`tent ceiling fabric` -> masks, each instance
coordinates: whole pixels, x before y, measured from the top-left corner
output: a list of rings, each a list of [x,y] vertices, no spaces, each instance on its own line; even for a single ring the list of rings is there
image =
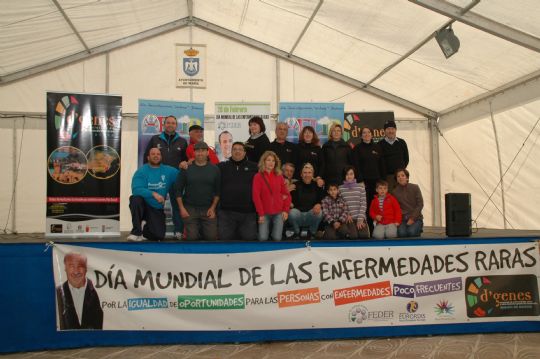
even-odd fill
[[[194,0],[190,1],[166,0],[58,0],[57,2],[92,53],[92,49],[192,16],[289,53],[320,3],[318,0]],[[368,82],[448,22],[449,18],[412,2],[391,0],[324,0],[294,51],[293,55],[361,82]],[[435,41],[431,40],[372,83],[373,87],[439,113],[540,70],[540,53],[521,46],[460,22],[455,22],[452,26],[461,43],[460,52],[446,60]],[[12,74],[87,51],[52,0],[31,0],[19,1],[1,0],[2,14],[0,21],[0,79]],[[483,0],[474,5],[467,14],[480,16],[538,39],[540,35],[540,0]],[[470,5],[470,0],[431,0],[430,3],[463,7]],[[190,2],[193,7],[191,15],[188,8]]]

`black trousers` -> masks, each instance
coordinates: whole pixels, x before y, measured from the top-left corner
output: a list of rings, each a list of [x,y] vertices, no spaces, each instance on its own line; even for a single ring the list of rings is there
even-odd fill
[[[132,224],[133,228],[131,234],[139,236],[142,234],[146,239],[157,241],[163,240],[165,236],[165,215],[163,209],[157,209],[150,206],[146,203],[143,197],[139,196],[135,196],[131,195],[129,201],[129,205],[132,218]],[[143,220],[146,221],[144,228],[140,228]]]

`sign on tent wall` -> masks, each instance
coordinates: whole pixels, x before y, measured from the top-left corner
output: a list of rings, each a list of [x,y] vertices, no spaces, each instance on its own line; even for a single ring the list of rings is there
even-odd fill
[[[120,185],[122,98],[118,96],[48,92],[47,97],[47,198],[45,235],[66,237],[120,235]]]
[[[176,44],[176,87],[206,88],[206,45]]]

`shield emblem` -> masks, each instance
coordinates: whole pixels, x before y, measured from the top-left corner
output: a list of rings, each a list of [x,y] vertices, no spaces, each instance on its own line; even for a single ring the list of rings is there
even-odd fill
[[[189,57],[191,58],[183,58],[183,70],[186,75],[191,76],[195,76],[199,71],[199,58],[193,58]]]

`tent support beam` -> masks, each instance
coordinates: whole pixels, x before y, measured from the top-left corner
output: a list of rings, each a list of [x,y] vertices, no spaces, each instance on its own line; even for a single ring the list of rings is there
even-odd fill
[[[540,38],[531,35],[474,13],[459,14],[462,8],[442,0],[409,0],[410,2],[453,19],[500,38],[531,50],[540,53]]]
[[[119,48],[133,44],[162,34],[168,32],[180,29],[188,25],[188,18],[184,18],[147,30],[113,42],[90,49],[90,52],[84,51],[56,60],[19,71],[0,77],[0,85],[16,81],[48,71],[59,68],[66,65],[85,60],[91,57],[109,52]]]
[[[371,79],[365,83],[369,85],[381,77],[395,67],[412,55],[415,52],[422,47],[428,42],[435,37],[436,33],[435,31],[429,35],[423,40],[394,62],[385,68]],[[467,12],[480,2],[480,0],[475,0],[467,6],[461,10],[461,15]],[[439,30],[443,29],[447,27],[456,21],[453,19],[448,21],[439,28]]]
[[[496,123],[494,119],[493,112],[490,113],[490,118],[493,130],[496,147],[498,163],[499,173],[499,181],[501,193],[502,205],[502,212],[504,229],[507,229],[506,211],[505,200],[504,180],[502,168],[502,164],[500,147],[499,140]]]
[[[439,137],[438,118],[428,118],[428,126],[430,133],[430,148],[431,152],[430,155],[432,166],[431,180],[432,192],[432,225],[439,228],[442,224],[442,206],[441,197],[440,164]]]
[[[319,2],[305,26],[304,28],[298,37],[296,41],[293,46],[289,52],[288,56],[291,56],[305,34],[315,17],[318,12],[324,1],[325,0],[319,0]]]
[[[92,51],[90,49],[70,19],[67,15],[64,10],[58,2],[57,0],[51,0],[60,12],[63,17],[79,40],[85,49],[88,54]]]
[[[440,117],[439,127],[446,129],[455,127],[479,118],[488,116],[492,110],[495,113],[527,103],[540,97],[540,70],[520,78],[491,91],[468,100],[444,110],[439,113]]]
[[[344,83],[358,89],[401,106],[426,117],[436,117],[437,113],[432,110],[371,86],[367,86],[362,82],[306,60],[302,58],[293,55],[289,56],[287,52],[276,48],[214,24],[194,17],[194,24],[208,31],[216,33],[220,35],[273,55],[279,58],[283,59]]]

